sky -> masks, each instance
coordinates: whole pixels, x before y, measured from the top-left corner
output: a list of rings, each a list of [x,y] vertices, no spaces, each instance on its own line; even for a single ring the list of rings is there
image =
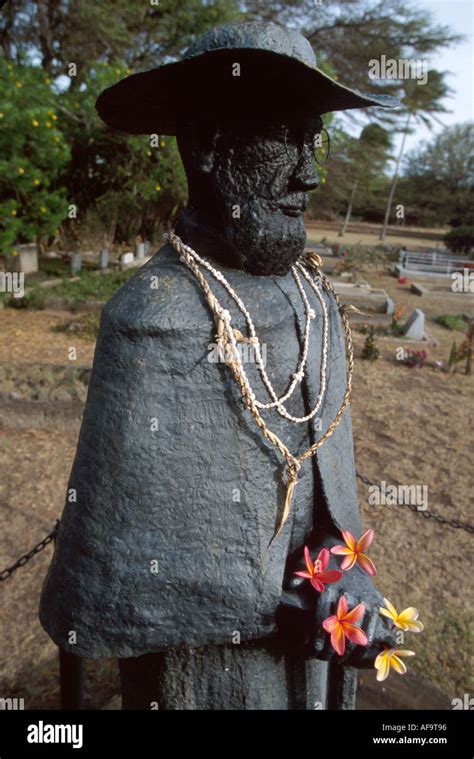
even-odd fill
[[[465,35],[465,40],[449,48],[443,49],[436,56],[429,58],[429,65],[439,70],[452,72],[447,78],[448,85],[453,89],[453,96],[446,99],[444,104],[452,113],[439,114],[438,118],[445,126],[468,121],[474,119],[474,0],[417,0],[417,5],[430,11],[435,22],[448,26],[453,32]],[[408,136],[406,143],[406,150],[413,148],[422,140],[428,140],[433,134],[423,126],[419,126],[414,134]],[[435,123],[433,133],[437,133],[442,130],[442,126]]]

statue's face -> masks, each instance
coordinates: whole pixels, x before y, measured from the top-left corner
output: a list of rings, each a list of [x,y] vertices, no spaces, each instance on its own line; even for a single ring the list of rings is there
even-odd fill
[[[318,187],[319,179],[314,163],[313,148],[315,137],[323,127],[319,116],[299,120],[297,125],[290,123],[253,126],[234,124],[216,129],[206,160],[200,163],[207,177],[199,198],[192,192],[191,203],[198,212],[202,209],[206,221],[226,242],[226,262],[253,274],[262,275],[274,274],[284,275],[303,252],[306,240],[303,214],[308,204],[308,191]]]

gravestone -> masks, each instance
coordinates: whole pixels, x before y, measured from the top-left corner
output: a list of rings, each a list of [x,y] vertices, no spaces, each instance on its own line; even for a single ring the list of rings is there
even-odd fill
[[[132,252],[123,252],[121,256],[121,264],[126,266],[133,263],[134,261],[134,253]]]
[[[105,269],[108,267],[109,263],[109,254],[107,249],[103,248],[100,252],[99,257],[99,268],[101,269]]]
[[[424,339],[425,331],[425,313],[420,309],[415,309],[407,321],[404,326],[404,336],[410,339],[420,341]]]
[[[14,250],[16,251],[16,255],[9,255],[7,258],[7,270],[11,272],[22,272],[25,274],[37,273],[39,269],[38,264],[38,255],[36,242],[31,244],[17,245]]]
[[[70,268],[71,274],[76,275],[81,271],[82,265],[82,259],[80,253],[72,253],[70,259]]]
[[[427,288],[421,284],[416,282],[415,283],[411,283],[410,287],[410,291],[419,296],[424,296],[428,294],[429,292]]]

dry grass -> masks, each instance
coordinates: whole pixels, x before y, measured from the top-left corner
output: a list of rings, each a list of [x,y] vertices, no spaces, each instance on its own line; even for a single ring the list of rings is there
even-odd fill
[[[342,239],[338,234],[341,224],[329,224],[322,221],[307,224],[309,242],[318,242],[324,237],[329,244],[358,245],[376,245],[381,244],[379,237],[381,225],[369,224],[360,225],[364,231],[347,231]],[[404,245],[409,249],[421,247],[427,247],[432,248],[443,244],[441,239],[445,230],[435,229],[425,229],[422,236],[410,236],[411,228],[403,228],[403,234],[397,232],[395,228],[391,227],[386,237],[387,245],[400,246]],[[413,228],[412,232],[420,232],[420,229]]]

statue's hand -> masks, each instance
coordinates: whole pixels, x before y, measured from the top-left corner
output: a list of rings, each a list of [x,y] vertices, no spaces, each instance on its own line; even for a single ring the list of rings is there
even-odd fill
[[[286,589],[282,595],[281,603],[285,610],[282,617],[287,620],[293,608],[292,622],[293,634],[295,623],[305,627],[301,634],[307,654],[323,660],[332,660],[359,668],[371,668],[378,653],[386,647],[396,647],[395,629],[379,612],[380,607],[384,605],[382,596],[375,587],[370,576],[357,566],[342,573],[342,577],[336,582],[325,585],[324,591],[318,592],[313,588],[308,580],[298,577],[293,572],[306,569],[305,562],[302,558],[292,568],[287,578]],[[367,637],[367,645],[358,645],[345,638],[345,650],[342,657],[335,651],[331,643],[331,635],[323,627],[324,620],[336,613],[339,599],[343,594],[346,598],[349,611],[359,604],[364,604],[365,610],[363,615],[355,624],[362,629]],[[332,556],[328,569],[337,569],[341,563],[339,557]],[[326,539],[322,544],[329,548],[339,541]],[[322,545],[311,550],[313,559],[317,556]]]

